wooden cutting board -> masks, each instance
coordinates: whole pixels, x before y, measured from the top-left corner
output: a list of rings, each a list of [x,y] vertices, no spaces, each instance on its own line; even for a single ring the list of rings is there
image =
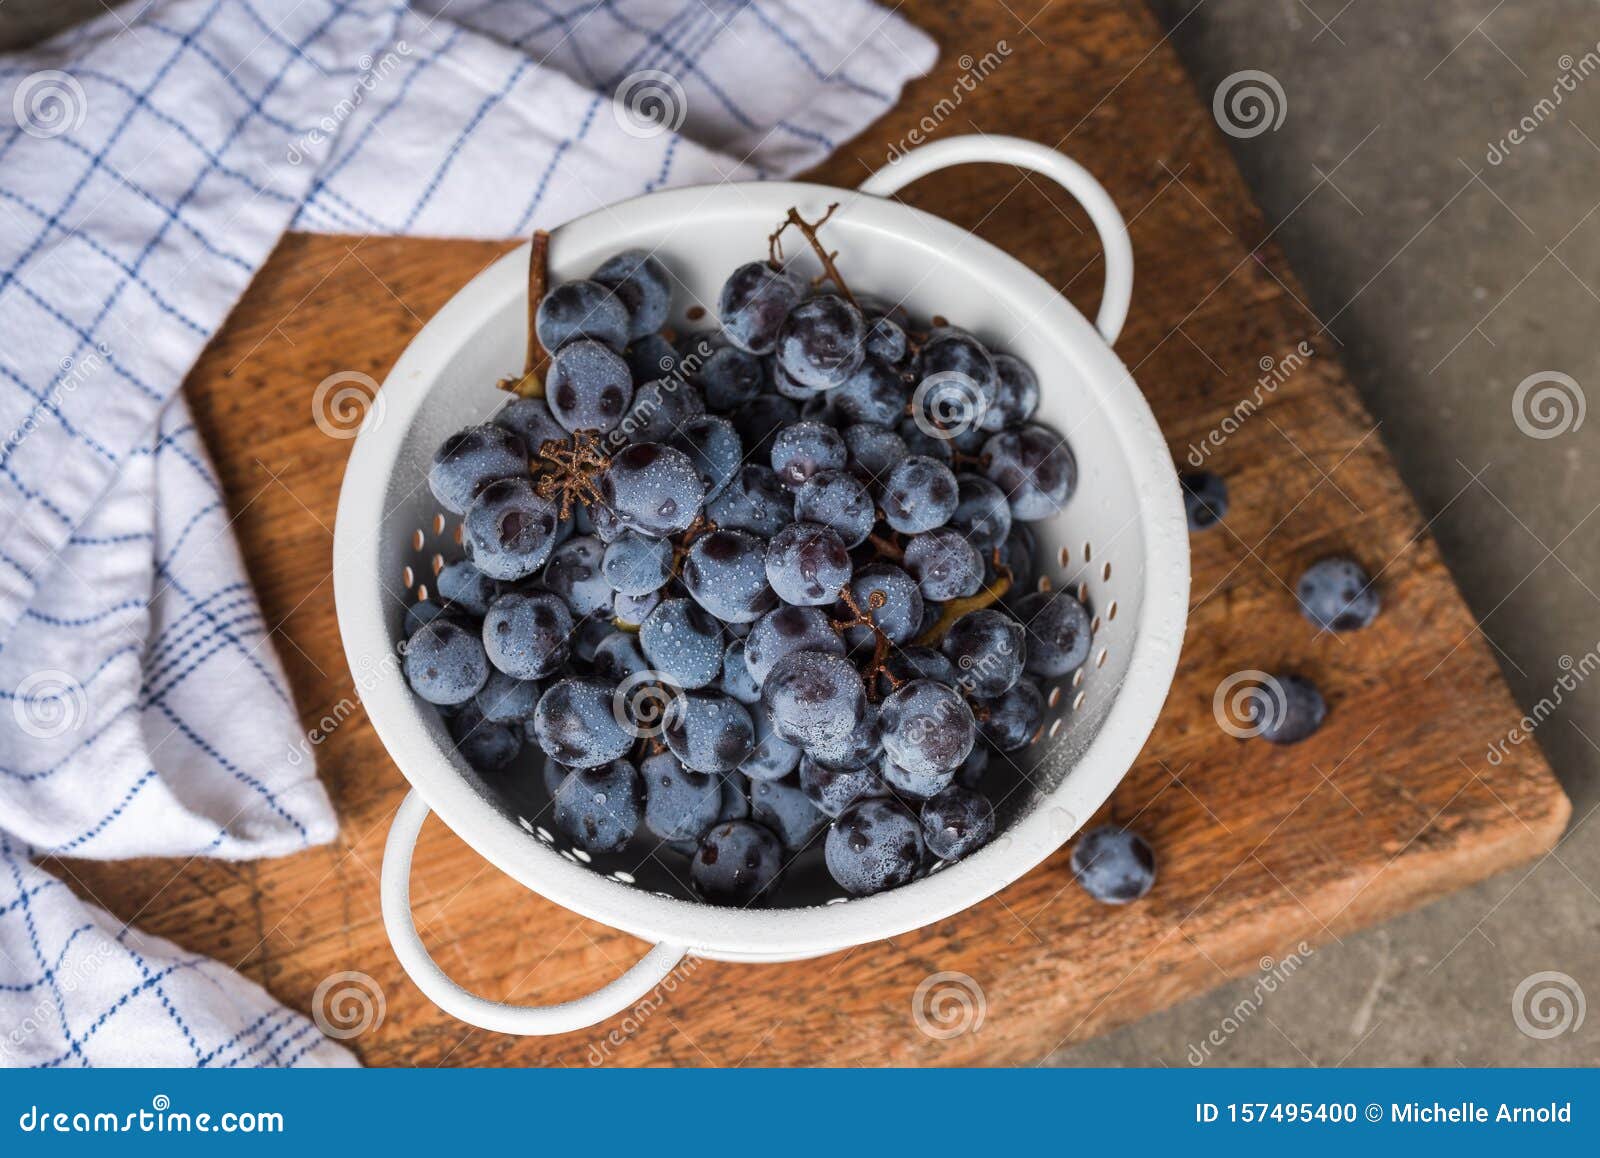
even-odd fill
[[[277,861],[243,864],[159,861],[54,866],[121,917],[237,966],[289,1005],[309,1012],[318,983],[343,970],[366,972],[383,991],[385,1019],[350,1042],[368,1064],[660,1065],[1025,1063],[1294,952],[1399,912],[1544,852],[1563,830],[1570,808],[1535,745],[1523,744],[1491,767],[1484,748],[1520,715],[1364,409],[1236,172],[1204,98],[1195,94],[1152,16],[1136,3],[948,3],[915,8],[945,50],[938,72],[910,87],[899,107],[815,174],[828,183],[855,185],[954,91],[962,95],[933,136],[984,130],[1056,143],[1100,176],[1130,221],[1138,268],[1133,314],[1117,348],[1145,390],[1179,459],[1226,419],[1272,367],[1293,367],[1211,458],[1233,489],[1228,526],[1194,538],[1192,614],[1179,674],[1159,727],[1107,810],[1146,833],[1160,856],[1161,880],[1145,902],[1117,910],[1094,905],[1072,882],[1065,850],[990,901],[914,934],[811,962],[766,967],[700,963],[658,1008],[562,1039],[520,1039],[470,1030],[434,1009],[400,971],[380,924],[377,875],[385,832],[405,787],[357,706],[316,753],[343,824],[337,845]],[[380,379],[430,314],[506,246],[371,238],[289,236],[201,361],[186,387],[237,518],[236,528],[307,727],[351,711],[356,694],[337,639],[330,578],[331,527],[348,446],[312,424],[311,392],[327,375],[355,369]],[[599,987],[644,951],[636,940],[565,912],[514,884],[431,819],[417,851],[413,896],[430,950],[462,982],[495,999],[553,1003]],[[967,169],[918,182],[905,199],[973,230],[1026,261],[1093,317],[1101,271],[1087,219],[1045,183],[1006,169]],[[1213,720],[1212,693],[1229,673],[1248,668],[1298,670],[1318,680],[1332,705],[1328,724],[1310,742],[1288,749],[1230,738]],[[1385,614],[1358,636],[1317,638],[1295,611],[1290,589],[1302,566],[1329,551],[1351,551],[1381,576]],[[983,1021],[947,1038],[919,1031],[912,1002],[923,979],[944,971],[965,973],[982,992]],[[960,87],[963,70],[1003,41],[1008,55],[972,92]]]

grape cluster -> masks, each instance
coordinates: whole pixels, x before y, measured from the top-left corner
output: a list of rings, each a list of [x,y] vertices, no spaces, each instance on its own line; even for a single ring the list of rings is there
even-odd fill
[[[583,279],[556,286],[536,305],[535,334],[550,354],[538,388],[440,446],[427,477],[438,503],[461,518],[465,557],[439,572],[436,599],[407,608],[405,673],[415,693],[441,710],[463,758],[485,775],[526,779],[525,755],[541,757],[554,825],[580,850],[677,855],[696,892],[709,903],[771,904],[789,865],[808,850],[851,896],[903,885],[981,848],[996,832],[995,805],[1021,778],[1009,754],[1037,736],[1046,702],[1036,681],[1071,675],[1089,657],[1090,615],[1071,593],[1032,590],[1036,541],[1027,524],[1059,513],[1077,487],[1077,462],[1062,436],[1033,420],[1040,392],[1031,368],[939,319],[923,326],[896,305],[854,297],[834,271],[815,285],[774,259],[733,270],[720,295],[714,333],[665,330],[672,278],[653,255],[629,250]]]

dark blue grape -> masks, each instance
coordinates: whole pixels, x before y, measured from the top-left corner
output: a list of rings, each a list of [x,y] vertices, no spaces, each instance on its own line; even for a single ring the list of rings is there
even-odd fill
[[[748,673],[758,687],[762,686],[775,665],[786,656],[802,651],[822,651],[841,657],[845,655],[845,646],[826,613],[817,607],[782,606],[757,621],[745,640],[744,659]]]
[[[930,798],[950,786],[954,782],[955,770],[938,771],[926,770],[913,771],[901,767],[889,759],[881,762],[880,769],[884,781],[901,796],[919,800]]]
[[[823,388],[800,383],[791,378],[775,359],[769,363],[768,373],[773,390],[780,396],[803,406],[816,400],[825,393]]]
[[[775,394],[763,394],[731,411],[727,415],[739,434],[748,455],[759,456],[769,452],[772,441],[780,429],[797,421],[799,417],[799,407],[791,400]]]
[[[632,375],[624,359],[609,346],[591,339],[579,339],[565,345],[552,356],[546,378],[546,399],[552,415],[569,431],[610,432],[621,422],[633,397]]]
[[[913,455],[902,460],[892,468],[883,485],[882,502],[885,519],[895,530],[905,534],[918,534],[943,526],[955,511],[959,501],[957,483],[954,475],[946,465],[925,456]]]
[[[907,336],[903,327],[895,318],[882,314],[874,314],[869,310],[866,316],[866,330],[864,345],[869,356],[880,359],[886,363],[898,365],[905,357],[908,349]]]
[[[612,603],[612,617],[617,624],[637,629],[662,602],[662,593],[657,591],[639,596],[635,596],[616,593]]]
[[[916,875],[922,861],[923,847],[920,826],[916,818],[897,800],[873,797],[857,801],[840,814],[829,831],[825,844],[825,861],[831,876],[848,893],[858,896],[870,895],[909,883]]]
[[[463,543],[472,562],[480,571],[494,579],[517,580],[532,574],[545,564],[556,545],[559,528],[559,511],[555,503],[538,495],[530,481],[524,477],[497,480],[485,487],[467,509],[463,524]]]
[[[546,755],[575,768],[595,767],[621,758],[633,744],[634,736],[619,719],[615,704],[616,684],[597,677],[568,677],[555,683],[544,693],[535,712],[534,725],[538,743]]]
[[[510,723],[489,721],[475,702],[468,702],[446,721],[456,749],[469,766],[481,773],[493,773],[505,770],[516,760],[523,747],[523,730],[520,722]]]
[[[414,693],[430,703],[446,706],[462,704],[471,699],[483,686],[489,675],[489,662],[480,638],[467,626],[449,616],[440,616],[418,628],[407,640],[402,668]]]
[[[582,533],[590,534],[609,545],[622,535],[626,530],[615,513],[603,503],[596,502],[587,504],[580,504],[575,510],[574,526]]]
[[[631,676],[651,669],[639,646],[637,633],[613,631],[597,645],[592,662],[596,674],[610,681],[619,683]]]
[[[759,702],[760,694],[759,686],[751,676],[745,660],[745,640],[736,638],[728,644],[724,652],[721,679],[719,685],[724,692],[744,704],[751,705]]]
[[[690,420],[669,444],[689,457],[703,485],[709,502],[723,491],[742,466],[744,453],[740,438],[732,423],[721,417],[705,415]]]
[[[1193,533],[1215,527],[1226,515],[1228,510],[1228,489],[1224,478],[1212,472],[1202,471],[1182,474],[1180,479],[1188,526]]]
[[[929,647],[921,645],[895,649],[891,654],[887,664],[889,672],[899,680],[927,679],[949,686],[956,684],[957,669],[943,654]]]
[[[974,708],[982,735],[993,747],[1002,752],[1014,751],[1026,746],[1037,732],[1043,717],[1045,703],[1043,695],[1032,682],[1021,680],[997,698],[974,700]]]
[[[993,483],[977,475],[964,474],[957,477],[959,502],[949,520],[949,526],[963,534],[980,553],[986,554],[1004,543],[1011,530],[1013,522],[1011,510],[1005,494]]]
[[[967,789],[978,790],[987,773],[990,762],[990,750],[985,743],[978,743],[957,771],[954,782]]]
[[[644,760],[639,768],[646,792],[644,822],[651,832],[666,841],[695,841],[720,818],[722,803],[722,783],[721,777],[688,769],[671,752],[662,752]]]
[[[798,422],[780,429],[775,436],[770,454],[772,468],[782,483],[791,490],[797,490],[818,471],[843,469],[847,460],[847,448],[839,432],[828,426],[813,422]]]
[[[869,707],[861,677],[850,663],[836,655],[818,651],[800,651],[787,654],[773,666],[762,681],[762,703],[770,714],[775,731],[781,738],[810,752],[823,753],[851,744],[858,729],[868,718]]]
[[[840,418],[849,423],[871,423],[893,428],[905,415],[907,395],[900,373],[879,357],[869,356],[845,382],[827,393],[826,397]]]
[[[920,814],[924,842],[929,851],[943,861],[952,862],[960,860],[988,842],[995,830],[993,809],[988,799],[979,793],[953,784],[923,803]]]
[[[1077,461],[1066,442],[1047,428],[1035,424],[993,435],[983,446],[983,454],[989,459],[984,474],[1005,492],[1015,518],[1028,521],[1052,517],[1061,511],[1074,493],[1077,481]]]
[[[1022,623],[990,607],[966,613],[951,625],[941,645],[942,652],[959,668],[958,682],[966,695],[976,698],[989,699],[1003,694],[1016,684],[1023,674],[1026,652],[1025,632]]]
[[[948,527],[914,536],[904,549],[902,562],[906,571],[916,579],[925,600],[941,603],[974,595],[982,585],[984,570],[982,558],[974,547],[958,532]]]
[[[617,254],[601,265],[591,276],[591,280],[610,289],[627,310],[629,317],[628,336],[632,339],[639,339],[659,331],[666,322],[670,310],[672,287],[670,275],[660,261],[644,249],[630,249]]]
[[[771,537],[794,519],[794,498],[781,483],[774,472],[764,466],[752,464],[741,468],[722,492],[707,505],[706,516],[720,528],[746,530],[765,537]]]
[[[619,351],[626,346],[629,334],[630,320],[626,306],[609,288],[591,280],[575,280],[560,284],[545,296],[536,311],[535,326],[538,339],[546,350],[554,351],[577,338],[590,338],[600,341]]]
[[[888,795],[888,788],[874,765],[870,764],[854,768],[838,768],[816,760],[809,756],[803,756],[799,763],[798,779],[801,789],[817,808],[828,817],[836,817],[859,798]]]
[[[794,500],[794,517],[799,520],[830,526],[839,534],[847,548],[852,548],[864,541],[871,532],[877,517],[872,498],[866,486],[851,474],[837,470],[823,470],[811,477],[796,492]]]
[[[878,487],[898,463],[906,459],[908,452],[903,440],[893,431],[884,426],[868,423],[856,423],[842,431],[847,450],[847,465],[850,472],[872,489]]]
[[[800,750],[778,737],[772,726],[768,713],[758,704],[749,707],[754,729],[754,740],[752,748],[740,765],[739,771],[752,781],[780,779],[796,769],[801,757]]]
[[[524,680],[509,676],[497,669],[491,669],[487,680],[475,697],[474,702],[478,710],[486,720],[495,723],[521,723],[531,720],[543,690],[538,680]]]
[[[719,677],[725,643],[723,631],[717,621],[688,598],[666,599],[646,620],[638,632],[641,648],[653,667],[680,687],[691,690],[706,687]]]
[[[600,478],[600,490],[606,505],[614,511],[625,526],[642,534],[663,537],[685,531],[703,511],[704,489],[689,458],[681,452],[655,443],[638,443],[618,452]]]
[[[433,458],[428,474],[428,482],[433,495],[446,510],[462,515],[481,492],[494,481],[525,477],[528,470],[528,453],[521,439],[505,427],[494,423],[486,423],[454,433],[440,445]]]
[[[752,401],[766,387],[766,377],[760,358],[735,346],[723,346],[713,351],[699,367],[696,379],[702,390],[707,407],[711,410],[719,413],[732,411]]]
[[[927,680],[915,680],[904,685],[885,698],[880,708],[883,745],[891,760],[901,768],[913,774],[953,773],[966,758],[976,740],[976,728],[972,712],[959,692],[950,687]]]
[[[683,358],[670,342],[658,334],[648,334],[632,342],[624,353],[633,382],[639,383],[652,381],[677,374],[682,366]]]
[[[826,294],[807,299],[791,310],[780,328],[776,351],[779,362],[785,372],[798,383],[814,388],[829,389],[840,385],[859,368],[864,357],[865,326],[860,311],[839,296]]]
[[[750,791],[752,818],[778,835],[786,851],[792,853],[805,849],[828,825],[828,819],[798,786],[778,780],[760,780],[752,783]]]
[[[780,839],[763,825],[749,820],[731,820],[712,827],[703,837],[690,865],[691,881],[699,894],[710,903],[746,907],[769,900],[783,867],[783,851]]]
[[[644,814],[644,790],[638,771],[627,760],[613,759],[600,766],[576,769],[566,776],[555,793],[553,816],[556,827],[579,848],[591,853],[617,852],[626,846],[638,829]]]
[[[923,616],[924,602],[916,581],[900,568],[891,564],[874,564],[859,571],[850,584],[852,597],[857,605],[876,625],[893,644],[904,644],[918,634]],[[875,637],[867,627],[851,627],[847,633],[847,639],[851,646],[869,646]]]
[[[769,354],[774,350],[783,321],[804,296],[804,286],[799,278],[760,262],[752,262],[735,269],[720,291],[717,313],[728,340],[741,349],[754,354]]]
[[[408,637],[412,635],[421,627],[439,617],[453,614],[443,605],[431,599],[422,599],[406,606],[403,621],[403,633]]]
[[[537,679],[550,675],[566,664],[571,652],[570,638],[573,632],[574,622],[566,602],[550,592],[513,592],[500,595],[491,606],[483,624],[483,644],[491,663],[498,669],[518,679]]]
[[[1155,882],[1156,866],[1153,850],[1140,835],[1112,824],[1092,829],[1082,834],[1074,846],[1071,856],[1071,868],[1078,882],[1094,900],[1110,904],[1125,904],[1141,898],[1149,892]]]
[[[1027,594],[1014,602],[1017,617],[1026,629],[1026,672],[1036,676],[1058,678],[1076,671],[1088,658],[1091,642],[1091,623],[1089,614],[1081,602],[1067,592],[1044,591]]]
[[[605,580],[615,592],[627,595],[644,595],[659,591],[672,576],[673,546],[668,540],[644,536],[632,531],[625,531],[605,548],[601,568]]]
[[[435,587],[439,595],[451,605],[479,618],[486,614],[490,603],[499,593],[499,584],[466,560],[459,560],[443,567],[435,577]]]
[[[551,442],[567,443],[571,439],[568,430],[557,421],[543,398],[518,398],[507,405],[494,416],[494,423],[508,429],[520,438],[528,457],[537,456],[545,444]]]
[[[837,600],[840,589],[849,581],[852,571],[851,561],[842,539],[829,527],[803,522],[790,524],[771,539],[765,555],[765,573],[773,591],[788,604],[810,606],[830,605]]]
[[[1377,589],[1363,567],[1353,559],[1336,556],[1319,560],[1302,573],[1296,592],[1301,611],[1312,623],[1325,630],[1344,632],[1366,627],[1375,619],[1380,609],[1380,599]]]
[[[1327,714],[1326,702],[1314,684],[1297,675],[1277,675],[1270,678],[1258,694],[1249,700],[1247,709],[1252,724],[1258,729],[1261,737],[1275,744],[1286,745],[1300,742],[1319,730]]]
[[[596,537],[581,536],[572,539],[556,548],[545,568],[543,576],[545,587],[565,600],[575,619],[606,614],[612,608],[613,590],[602,571],[602,561],[607,548]]]
[[[721,774],[721,805],[717,823],[749,818],[750,813],[748,792],[750,781],[740,771]]]
[[[729,623],[751,623],[777,606],[777,598],[768,583],[766,566],[767,544],[760,538],[742,530],[718,530],[698,536],[689,548],[682,567],[683,584],[695,601],[717,618]]]
[[[1000,549],[1000,560],[1012,573],[1014,587],[1020,588],[1031,584],[1036,574],[1036,560],[1038,556],[1037,538],[1031,528],[1025,523],[1013,522],[1011,530]]]
[[[926,456],[949,465],[953,462],[954,447],[948,438],[934,436],[923,429],[917,418],[903,418],[895,429],[908,448],[909,453]]]
[[[704,403],[699,393],[686,383],[676,378],[641,383],[635,390],[633,404],[617,429],[608,436],[610,443],[667,443],[674,439],[689,422],[705,413]]]
[[[998,378],[995,404],[986,414],[982,424],[984,430],[993,432],[1028,422],[1037,409],[1040,396],[1039,384],[1033,370],[1019,359],[1007,354],[994,354],[993,361]]]
[[[582,663],[591,664],[599,646],[615,629],[608,619],[596,616],[583,619],[578,621],[571,638],[573,655]]]
[[[935,375],[959,375],[960,383],[956,391],[961,394],[966,418],[974,425],[979,425],[996,408],[999,386],[997,369],[988,351],[971,335],[955,327],[944,327],[934,331],[920,349],[917,359],[917,378],[923,383]]]

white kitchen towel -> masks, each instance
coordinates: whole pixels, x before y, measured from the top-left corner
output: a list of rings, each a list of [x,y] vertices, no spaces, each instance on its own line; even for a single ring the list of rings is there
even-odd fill
[[[230,516],[177,386],[285,229],[512,238],[658,186],[792,173],[820,158],[884,111],[935,56],[927,37],[868,0],[583,0],[428,0],[413,11],[397,0],[161,0],[123,6],[24,55],[0,59],[0,702],[0,1064],[349,1065],[349,1053],[231,969],[129,928],[37,866],[38,857],[273,857],[333,838],[336,820],[308,759],[297,713],[233,541]]]

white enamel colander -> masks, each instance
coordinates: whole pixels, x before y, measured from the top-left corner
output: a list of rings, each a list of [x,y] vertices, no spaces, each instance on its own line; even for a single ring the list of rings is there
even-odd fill
[[[1189,581],[1187,532],[1179,488],[1164,439],[1142,394],[1111,347],[1125,321],[1132,288],[1132,253],[1126,227],[1107,193],[1083,168],[1051,149],[1015,138],[955,137],[910,152],[853,191],[805,183],[746,183],[664,190],[596,211],[553,231],[549,252],[551,283],[585,276],[610,254],[636,246],[654,251],[680,281],[670,324],[687,331],[710,324],[720,284],[735,266],[765,256],[767,237],[793,205],[810,221],[840,203],[822,234],[854,290],[904,302],[914,318],[942,315],[1034,367],[1041,385],[1040,420],[1068,437],[1081,472],[1076,495],[1057,519],[1037,524],[1040,568],[1054,586],[1079,593],[1094,616],[1093,647],[1085,667],[1052,690],[1040,738],[1015,757],[1027,775],[1023,787],[998,805],[998,836],[971,857],[894,891],[842,902],[819,863],[792,868],[780,908],[739,910],[698,903],[683,885],[687,872],[669,856],[591,858],[554,837],[538,775],[525,791],[490,784],[457,756],[437,711],[411,694],[394,660],[405,602],[431,580],[438,558],[457,558],[456,519],[443,517],[424,482],[432,451],[452,431],[485,419],[508,400],[495,381],[521,370],[527,334],[527,246],[508,254],[473,279],[425,326],[397,361],[352,448],[336,518],[334,579],[339,628],[372,725],[412,788],[393,820],[382,870],[382,914],[400,962],[431,1001],[461,1020],[499,1032],[549,1035],[588,1026],[637,1003],[688,954],[721,960],[767,962],[802,959],[901,934],[955,914],[999,891],[1061,847],[1105,800],[1138,756],[1169,690],[1184,633]],[[422,946],[411,911],[409,877],[415,841],[429,810],[500,870],[562,906],[656,944],[643,959],[598,992],[550,1008],[515,1006],[475,996],[445,975]],[[999,162],[1032,170],[1059,183],[1083,204],[1105,250],[1105,290],[1095,325],[1026,266],[967,231],[888,197],[931,171],[967,162]]]

